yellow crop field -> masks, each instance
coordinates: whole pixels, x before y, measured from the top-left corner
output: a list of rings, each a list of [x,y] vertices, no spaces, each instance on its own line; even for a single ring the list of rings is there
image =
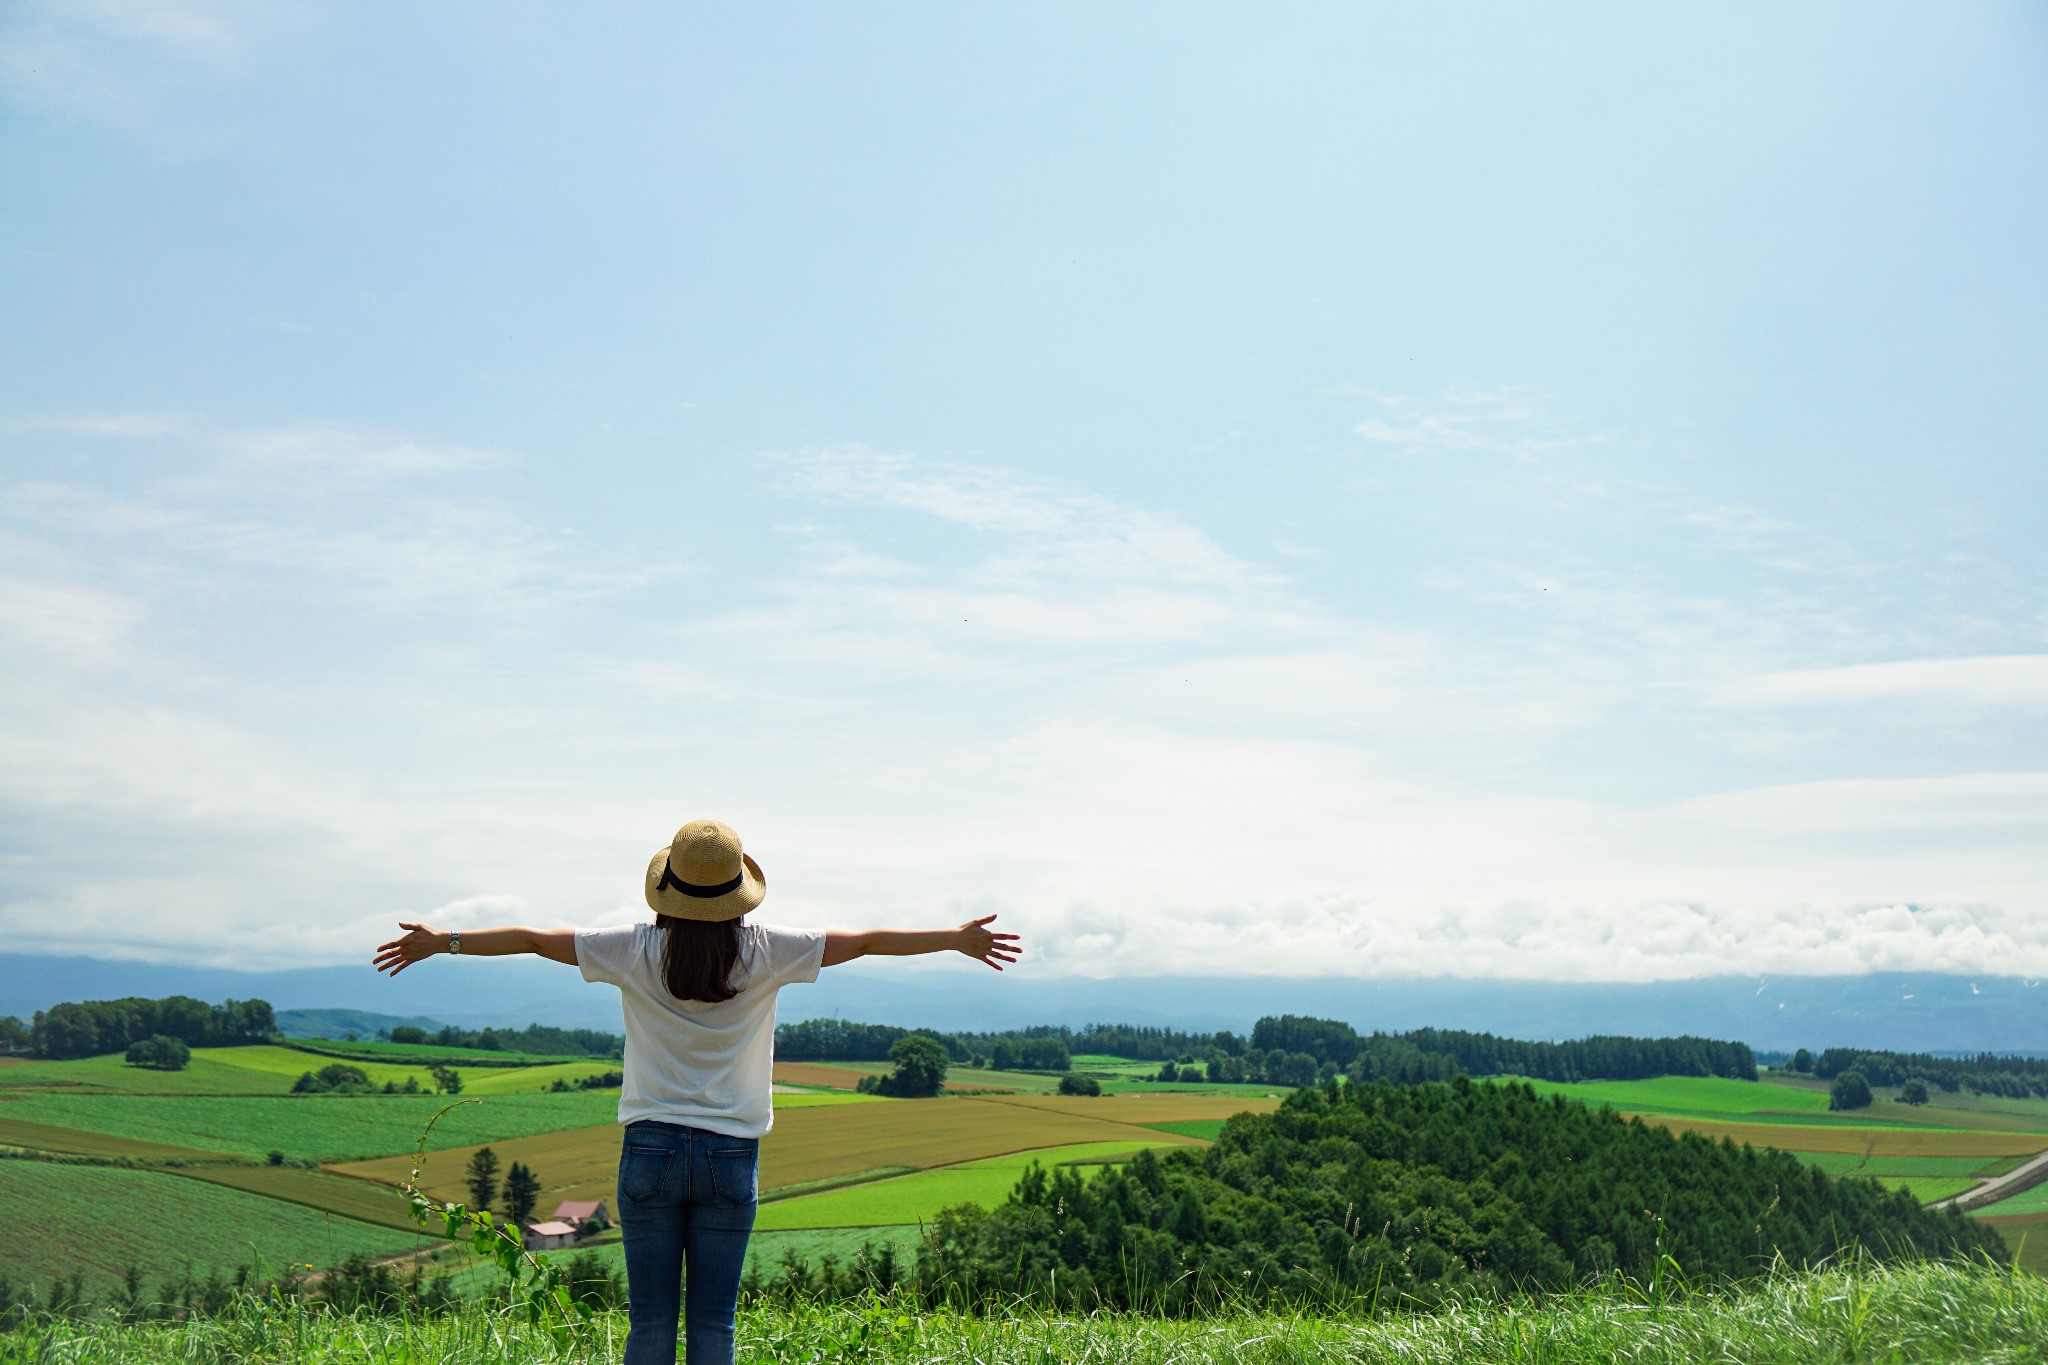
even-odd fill
[[[1084,1097],[1051,1095],[1016,1095],[988,1098],[985,1102],[1038,1110],[1042,1112],[1082,1116],[1125,1124],[1142,1124],[1228,1118],[1242,1112],[1266,1113],[1278,1109],[1280,1101],[1263,1093],[1244,1096],[1193,1093],[1159,1092]]]
[[[1037,1103],[1038,1097],[954,1098],[830,1103],[831,1096],[782,1097],[775,1126],[762,1145],[761,1189],[765,1192],[820,1181],[944,1166],[1031,1149],[1102,1142],[1164,1147],[1190,1141],[1087,1111],[1071,1112]],[[516,1160],[531,1168],[542,1183],[544,1208],[561,1199],[611,1198],[614,1185],[622,1130],[612,1124],[492,1142],[502,1170]],[[423,1173],[426,1189],[443,1199],[466,1199],[462,1177],[475,1145],[429,1152]],[[412,1164],[408,1155],[334,1165],[332,1171],[395,1185],[406,1179]],[[1184,1117],[1177,1106],[1161,1105],[1165,1118]],[[1115,1104],[1112,1100],[1081,1100],[1079,1104]],[[829,1101],[822,1104],[791,1104],[808,1099]]]

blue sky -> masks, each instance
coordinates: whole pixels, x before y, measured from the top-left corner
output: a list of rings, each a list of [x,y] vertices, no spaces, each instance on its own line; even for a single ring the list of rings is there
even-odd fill
[[[994,910],[1031,937],[1033,971],[1652,978],[1897,969],[2048,974],[2048,599],[2039,393],[2048,350],[2048,20],[2037,6],[790,5],[784,7],[99,3],[10,5],[0,20],[0,935],[22,949],[260,965],[357,959],[392,920],[598,922],[636,915],[644,858],[686,817],[727,818],[769,870],[772,916],[808,924],[921,923]]]

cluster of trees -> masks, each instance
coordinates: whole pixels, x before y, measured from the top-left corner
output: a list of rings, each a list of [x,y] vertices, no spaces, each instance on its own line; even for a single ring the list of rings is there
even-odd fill
[[[379,1087],[362,1068],[343,1062],[333,1062],[315,1071],[302,1072],[290,1090],[293,1095],[318,1095],[421,1094],[424,1089],[416,1076],[408,1075],[403,1083],[388,1080]],[[428,1068],[436,1093],[459,1094],[463,1086],[460,1074],[451,1068],[434,1064]]]
[[[938,1039],[926,1035],[913,1034],[900,1038],[890,1049],[888,1059],[894,1063],[894,1071],[887,1075],[870,1075],[861,1077],[857,1087],[860,1092],[903,1098],[919,1098],[937,1095],[943,1087],[949,1064],[947,1050]]]
[[[608,1071],[602,1073],[584,1076],[572,1082],[562,1078],[556,1078],[548,1089],[554,1093],[562,1093],[581,1090],[617,1089],[622,1086],[622,1073],[618,1071]]]
[[[520,1030],[488,1028],[473,1031],[446,1025],[434,1033],[416,1026],[402,1025],[391,1028],[385,1036],[394,1043],[559,1056],[618,1057],[623,1056],[623,1037],[595,1029],[564,1029],[534,1023]]]
[[[1088,1179],[1072,1168],[1030,1169],[1007,1203],[991,1211],[965,1206],[942,1213],[919,1257],[917,1291],[935,1301],[1026,1295],[1063,1302],[1180,1311],[1243,1298],[1292,1306],[1556,1288],[1618,1270],[1647,1281],[1671,1260],[1694,1282],[1748,1278],[1775,1261],[1811,1266],[1854,1245],[1879,1258],[2006,1254],[1998,1233],[1952,1211],[1932,1211],[1871,1181],[1835,1179],[1789,1155],[1674,1133],[1520,1085],[1485,1085],[1460,1078],[1444,1085],[1337,1085],[1296,1092],[1275,1115],[1238,1115],[1206,1152],[1139,1156]]]
[[[152,1069],[171,1071],[183,1070],[189,1063],[191,1054],[189,1046],[180,1038],[160,1034],[128,1045],[124,1059],[127,1064]]]
[[[187,996],[176,995],[157,1000],[140,998],[60,1003],[35,1013],[27,1029],[27,1051],[44,1058],[67,1059],[118,1052],[160,1036],[178,1040],[190,1047],[230,1046],[267,1042],[277,1032],[271,1006],[263,1000],[228,1000],[214,1006]]]
[[[1548,1080],[1631,1079],[1663,1075],[1721,1076],[1755,1080],[1757,1062],[1746,1044],[1691,1037],[1648,1039],[1602,1036],[1560,1043],[1522,1041],[1488,1034],[1432,1029],[1363,1035],[1340,1021],[1289,1015],[1258,1019],[1249,1038],[1226,1031],[1206,1035],[1122,1025],[1094,1025],[1079,1031],[1049,1025],[1004,1033],[950,1034],[831,1020],[814,1020],[777,1027],[777,1055],[787,1060],[881,1060],[900,1039],[916,1034],[938,1040],[953,1061],[1032,1070],[1068,1071],[1076,1051],[1163,1062],[1161,1079],[1297,1087],[1316,1084],[1342,1073],[1357,1081],[1411,1084],[1447,1080],[1456,1075],[1518,1075]]]
[[[1950,1094],[1960,1091],[2014,1098],[2048,1095],[2048,1059],[1983,1053],[1970,1057],[1954,1057],[1830,1047],[1816,1057],[1803,1048],[1792,1058],[1794,1071],[1809,1071],[1821,1080],[1834,1080],[1849,1071],[1858,1072],[1869,1085],[1904,1087],[1918,1081],[1923,1093],[1928,1085]]]

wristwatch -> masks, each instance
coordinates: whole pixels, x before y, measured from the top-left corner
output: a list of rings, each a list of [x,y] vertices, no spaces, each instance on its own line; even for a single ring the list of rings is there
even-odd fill
[[[459,930],[450,933],[448,950],[451,955],[459,955],[461,951],[461,938]]]

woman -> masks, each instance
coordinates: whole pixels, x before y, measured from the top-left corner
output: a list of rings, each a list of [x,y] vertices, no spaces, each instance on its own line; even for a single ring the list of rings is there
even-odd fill
[[[746,1245],[756,1214],[758,1140],[770,1129],[775,997],[781,986],[815,980],[821,968],[872,955],[906,956],[956,950],[1000,970],[1019,955],[1018,935],[990,931],[991,915],[942,931],[826,932],[740,922],[765,898],[765,878],[732,829],[715,820],[686,823],[648,865],[644,889],[655,923],[590,930],[493,929],[450,934],[403,922],[404,935],[380,946],[374,965],[393,974],[433,954],[491,956],[530,953],[579,967],[585,979],[621,988],[626,1034],[619,1119],[625,1128],[617,1185],[628,1282],[630,1329],[624,1365],[673,1365],[682,1267],[687,1263],[687,1365],[731,1365],[734,1319]]]

